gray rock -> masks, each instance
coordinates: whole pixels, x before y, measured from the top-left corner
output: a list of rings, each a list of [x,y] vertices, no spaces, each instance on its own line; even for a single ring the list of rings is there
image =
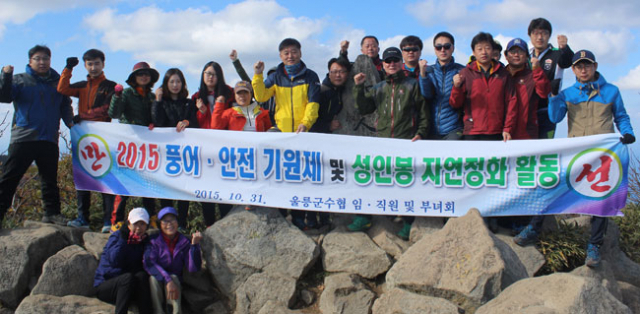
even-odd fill
[[[274,273],[263,272],[254,274],[247,279],[236,291],[236,303],[235,314],[257,314],[269,300],[275,301],[289,307],[293,305],[295,295],[296,281],[289,277]]]
[[[618,314],[631,314],[630,309],[617,299],[597,280],[591,278],[576,276],[564,273],[556,273],[551,275],[526,279],[519,281],[505,289],[501,294],[478,309],[475,314],[492,314],[533,313],[545,313],[594,314],[599,313]]]
[[[220,299],[220,294],[216,289],[208,271],[203,267],[200,271],[192,273],[185,271],[183,274],[183,307],[185,306],[198,313],[203,312],[209,305],[213,304]]]
[[[438,217],[416,217],[411,229],[410,238],[410,243],[416,243],[426,235],[431,234],[440,230],[444,227],[444,218]]]
[[[43,266],[43,271],[35,287],[31,292],[32,295],[43,294],[54,296],[78,295],[87,296],[93,296],[95,293],[93,286],[94,275],[98,264],[97,260],[89,253],[81,247],[77,245],[71,245],[61,250],[46,261]]]
[[[2,252],[2,261],[0,264],[0,302],[11,308],[16,308],[23,297],[27,294],[30,281],[32,277],[38,277],[42,270],[43,263],[51,256],[69,244],[63,233],[61,231],[49,226],[36,227],[31,226],[28,228],[21,228],[12,230],[7,234],[0,237],[0,252]]]
[[[259,314],[298,314],[303,312],[291,310],[286,306],[281,303],[272,300],[268,300],[262,308],[258,313]]]
[[[623,303],[629,307],[633,313],[640,313],[640,288],[625,282],[619,281],[618,284],[620,288],[622,295],[623,299]]]
[[[623,299],[621,291],[617,281],[610,267],[610,263],[603,259],[599,268],[591,268],[586,266],[582,266],[577,268],[570,272],[573,275],[584,277],[592,278],[596,280],[602,284],[615,298],[623,302]]]
[[[49,227],[54,228],[62,232],[69,244],[69,245],[74,244],[82,246],[83,244],[83,234],[90,231],[86,228],[76,228],[64,226],[60,226],[55,224],[42,223],[42,222],[28,220],[22,225],[26,228],[34,228]]]
[[[367,232],[368,236],[382,249],[388,254],[398,259],[410,245],[410,243],[401,239],[396,235],[400,230],[402,226],[395,223],[385,216],[373,216],[371,228]]]
[[[100,259],[101,255],[110,235],[111,234],[105,234],[93,232],[87,232],[83,234],[84,248],[98,260]]]
[[[381,80],[379,75],[371,59],[365,55],[359,55],[355,61],[349,76],[345,84],[345,88],[342,95],[343,108],[335,118],[339,121],[342,127],[332,133],[339,134],[376,137],[376,132],[368,129],[361,124],[363,123],[375,130],[377,118],[377,112],[363,116],[355,106],[355,102],[352,93],[354,85],[353,76],[358,73],[365,73],[366,77],[365,86],[372,86]]]
[[[41,295],[32,295],[25,298],[16,310],[15,314],[54,313],[95,314],[99,313],[102,314],[115,313],[115,308],[113,305],[106,303],[94,298],[90,298],[82,296],[77,296],[73,295],[61,297],[39,294]]]
[[[494,234],[498,239],[508,245],[516,254],[524,266],[526,270],[529,277],[533,277],[533,275],[546,263],[544,256],[538,251],[534,245],[530,245],[523,247],[518,245],[513,242],[513,237],[508,235],[502,234]]]
[[[237,206],[232,212],[205,231],[203,242],[203,254],[214,281],[223,294],[235,304],[235,291],[253,274],[266,271],[273,273],[279,273],[296,280],[308,271],[319,256],[320,251],[316,243],[282,217],[276,209],[262,208],[256,208],[251,211],[246,211],[243,207]]]
[[[338,227],[328,234],[325,238],[322,244],[322,260],[324,270],[328,272],[343,272],[357,274],[366,278],[374,278],[388,270],[392,263],[384,250],[380,249],[364,232],[349,232],[343,227]]]
[[[478,210],[470,209],[466,216],[450,219],[443,229],[423,238],[408,249],[387,273],[386,280],[389,289],[395,287],[419,293],[447,299],[465,310],[472,310],[496,296],[505,288],[517,280],[528,277],[525,268],[513,251],[505,244],[488,231]]]
[[[306,289],[302,289],[300,292],[300,299],[304,304],[308,306],[312,304],[315,300],[315,294],[312,292]]]
[[[380,298],[376,300],[373,306],[373,314],[401,313],[404,314],[459,314],[458,307],[445,299],[422,295],[417,294],[400,289],[396,288],[382,294]]]
[[[227,308],[222,301],[219,301],[215,303],[208,306],[204,309],[202,313],[205,314],[227,314],[231,313]]]
[[[0,314],[14,314],[14,311],[11,310],[3,307],[2,308],[0,304]]]
[[[321,313],[347,314],[370,313],[375,295],[372,291],[368,290],[356,274],[341,273],[325,277],[325,287],[319,302]]]
[[[604,243],[601,248],[602,259],[610,262],[610,266],[614,274],[615,278],[619,281],[623,281],[631,284],[637,287],[640,287],[640,265],[629,259],[625,253],[620,250],[619,245],[620,232],[618,227],[613,220],[609,219],[606,236],[605,237]]]

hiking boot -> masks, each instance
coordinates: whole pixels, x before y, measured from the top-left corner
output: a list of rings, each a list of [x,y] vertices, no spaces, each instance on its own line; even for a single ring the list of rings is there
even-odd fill
[[[527,246],[527,245],[536,243],[538,240],[538,233],[534,230],[532,225],[528,225],[517,235],[513,238],[514,243],[520,246]]]
[[[77,228],[89,228],[90,226],[88,222],[82,217],[81,216],[72,221],[68,222],[67,226]]]
[[[411,228],[412,225],[406,222],[404,222],[403,227],[397,234],[401,239],[406,241],[409,240]]]
[[[595,268],[599,266],[601,261],[601,257],[599,249],[600,248],[596,245],[589,243],[588,245],[587,252],[587,256],[585,260],[585,265],[591,268]]]
[[[305,230],[306,229],[306,225],[305,224],[304,219],[298,218],[294,218],[296,219],[292,219],[292,221],[293,225],[294,225],[301,230]]]
[[[105,234],[110,232],[112,226],[110,224],[108,225],[104,225],[101,230],[101,233]]]
[[[67,226],[68,221],[65,217],[60,214],[51,215],[47,215],[45,214],[42,218],[41,222],[54,224],[62,226]]]
[[[369,218],[361,216],[356,216],[351,224],[347,226],[348,230],[351,231],[362,231],[366,230],[371,227],[371,222]]]
[[[119,230],[120,230],[123,225],[123,223],[121,220],[120,222],[116,222],[118,223],[112,225],[110,229],[110,232],[113,233]]]

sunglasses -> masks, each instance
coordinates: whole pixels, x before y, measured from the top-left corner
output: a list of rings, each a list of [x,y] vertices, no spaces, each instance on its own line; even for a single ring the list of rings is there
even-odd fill
[[[407,52],[418,52],[420,49],[417,47],[406,47],[401,49],[404,51]]]
[[[444,50],[448,50],[452,48],[452,44],[451,43],[447,43],[443,45],[442,44],[438,44],[433,47],[437,50],[442,50],[444,47]]]
[[[137,72],[135,75],[139,77],[146,76],[151,76],[151,74],[149,72],[145,71],[139,71],[141,72]]]
[[[400,62],[400,59],[398,58],[388,58],[383,61],[388,64],[392,63],[396,63]]]

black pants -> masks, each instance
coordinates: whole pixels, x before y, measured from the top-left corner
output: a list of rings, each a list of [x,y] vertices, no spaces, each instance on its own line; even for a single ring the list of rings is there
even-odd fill
[[[30,166],[35,160],[41,182],[42,197],[45,211],[45,215],[53,215],[60,214],[60,202],[59,189],[57,183],[57,178],[59,151],[57,144],[49,141],[35,141],[29,142],[13,143],[9,145],[8,152],[8,158],[3,166],[3,170],[0,180],[0,224],[7,210],[12,205],[12,200],[21,179]]]
[[[86,191],[78,190],[77,195],[78,217],[83,217],[87,223],[89,221],[90,215],[91,195],[91,191]],[[111,225],[111,214],[114,207],[114,200],[115,196],[110,194],[101,193],[103,202],[102,201],[103,215],[103,225]]]
[[[589,243],[600,246],[604,243],[604,239],[607,229],[608,223],[608,219],[605,217],[592,216],[591,221],[591,231],[590,236]],[[530,223],[535,231],[539,233],[541,231],[545,216],[540,215],[533,218]]]
[[[127,201],[129,198],[128,196],[124,196],[116,195],[114,201],[113,212],[111,218],[112,224],[119,222],[124,221],[124,215]],[[155,199],[149,198],[142,198],[143,206],[147,211],[150,217],[156,214],[155,207]]]
[[[128,314],[128,308],[132,301],[135,301],[140,314],[152,313],[152,307],[150,293],[149,276],[145,271],[140,271],[136,273],[125,273],[121,275],[105,281],[97,287],[97,298],[102,301],[115,305],[115,314]]]
[[[216,203],[201,202],[203,216],[206,226],[208,227],[214,224],[216,220]],[[232,204],[228,204],[218,203],[218,208],[220,212],[220,219],[224,218],[231,210],[234,206]]]
[[[179,226],[179,227],[186,228],[188,215],[189,203],[188,201],[177,201],[178,220]],[[174,207],[174,202],[173,200],[165,199],[160,199],[160,201],[161,209],[167,207]]]

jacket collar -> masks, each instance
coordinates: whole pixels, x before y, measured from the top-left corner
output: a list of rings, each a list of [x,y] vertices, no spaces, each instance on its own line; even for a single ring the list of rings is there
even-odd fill
[[[300,61],[300,65],[301,65],[300,69],[297,74],[293,77],[293,80],[297,79],[300,77],[301,77],[306,74],[307,68],[304,62],[302,61]],[[278,65],[277,72],[278,73],[288,78],[288,76],[285,70],[284,63],[281,63]]]
[[[47,76],[41,76],[38,74],[27,64],[26,67],[25,72],[34,77],[38,79],[43,81],[48,82],[56,81],[61,76],[52,68],[50,68]]]
[[[399,71],[392,75],[388,75],[388,73],[385,78],[385,81],[389,82],[393,81],[398,82],[403,80],[406,76],[403,70],[399,70]]]
[[[585,94],[589,94],[593,91],[598,91],[607,83],[603,76],[598,72],[596,71],[595,75],[596,79],[593,81],[585,83],[581,83],[577,81],[575,82],[573,86],[581,91],[587,93]]]

